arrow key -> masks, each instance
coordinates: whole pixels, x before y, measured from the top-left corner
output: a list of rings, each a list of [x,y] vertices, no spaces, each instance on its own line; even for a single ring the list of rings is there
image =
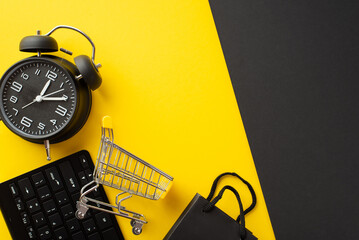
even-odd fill
[[[33,213],[41,209],[40,206],[40,205],[37,199],[36,198],[31,200],[30,200],[26,202],[27,207],[30,213]]]
[[[42,212],[40,212],[38,213],[34,215],[33,215],[32,219],[33,217],[33,222],[35,223],[35,227],[37,228],[45,224],[46,222],[44,215]]]
[[[93,219],[90,219],[86,220],[84,223],[83,221],[83,226],[85,231],[87,234],[91,234],[92,232],[96,231],[97,228],[96,227],[95,223]]]

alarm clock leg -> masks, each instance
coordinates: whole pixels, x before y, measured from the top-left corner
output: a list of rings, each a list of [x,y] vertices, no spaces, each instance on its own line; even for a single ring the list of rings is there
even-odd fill
[[[51,160],[50,151],[50,144],[49,140],[45,140],[44,143],[45,148],[47,156],[47,160],[50,161]]]

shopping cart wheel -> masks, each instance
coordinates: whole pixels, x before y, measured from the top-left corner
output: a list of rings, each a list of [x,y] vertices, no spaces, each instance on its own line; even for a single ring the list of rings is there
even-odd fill
[[[133,219],[130,221],[130,224],[133,228],[135,226],[136,222],[137,221]]]
[[[75,217],[80,220],[84,218],[85,214],[84,214],[78,210],[75,212]]]
[[[142,233],[142,228],[134,227],[133,226],[132,231],[134,235],[138,235]]]

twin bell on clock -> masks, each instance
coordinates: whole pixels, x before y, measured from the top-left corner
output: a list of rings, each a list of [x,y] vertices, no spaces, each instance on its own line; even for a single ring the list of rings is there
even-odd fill
[[[4,124],[14,133],[24,139],[34,143],[43,143],[46,149],[47,159],[50,160],[50,143],[57,143],[68,139],[77,133],[84,125],[90,113],[91,107],[91,90],[97,89],[101,84],[102,80],[98,70],[101,65],[94,62],[95,58],[95,46],[91,39],[85,33],[78,29],[70,26],[61,25],[54,28],[46,34],[42,36],[38,30],[37,35],[29,36],[23,38],[20,43],[20,51],[27,52],[36,53],[36,55],[22,60],[11,66],[3,75],[0,82],[0,117]],[[92,56],[81,55],[74,58],[74,64],[62,58],[52,55],[43,53],[57,52],[59,50],[57,41],[50,35],[59,29],[67,29],[75,31],[83,35],[92,44]],[[71,51],[61,48],[59,49],[67,54],[72,55]]]

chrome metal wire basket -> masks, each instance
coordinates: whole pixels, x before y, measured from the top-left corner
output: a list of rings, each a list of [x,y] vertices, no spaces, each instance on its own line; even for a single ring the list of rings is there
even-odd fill
[[[133,233],[137,235],[142,232],[142,227],[147,221],[144,215],[126,209],[121,203],[135,195],[154,200],[165,197],[173,182],[173,178],[150,164],[127,151],[114,143],[114,136],[112,126],[112,119],[107,116],[103,118],[102,135],[100,145],[93,175],[93,180],[82,187],[79,201],[77,203],[76,218],[83,219],[89,208],[106,212],[130,219]],[[89,197],[87,195],[98,188],[100,184],[120,190],[115,199],[116,205],[112,205]]]

